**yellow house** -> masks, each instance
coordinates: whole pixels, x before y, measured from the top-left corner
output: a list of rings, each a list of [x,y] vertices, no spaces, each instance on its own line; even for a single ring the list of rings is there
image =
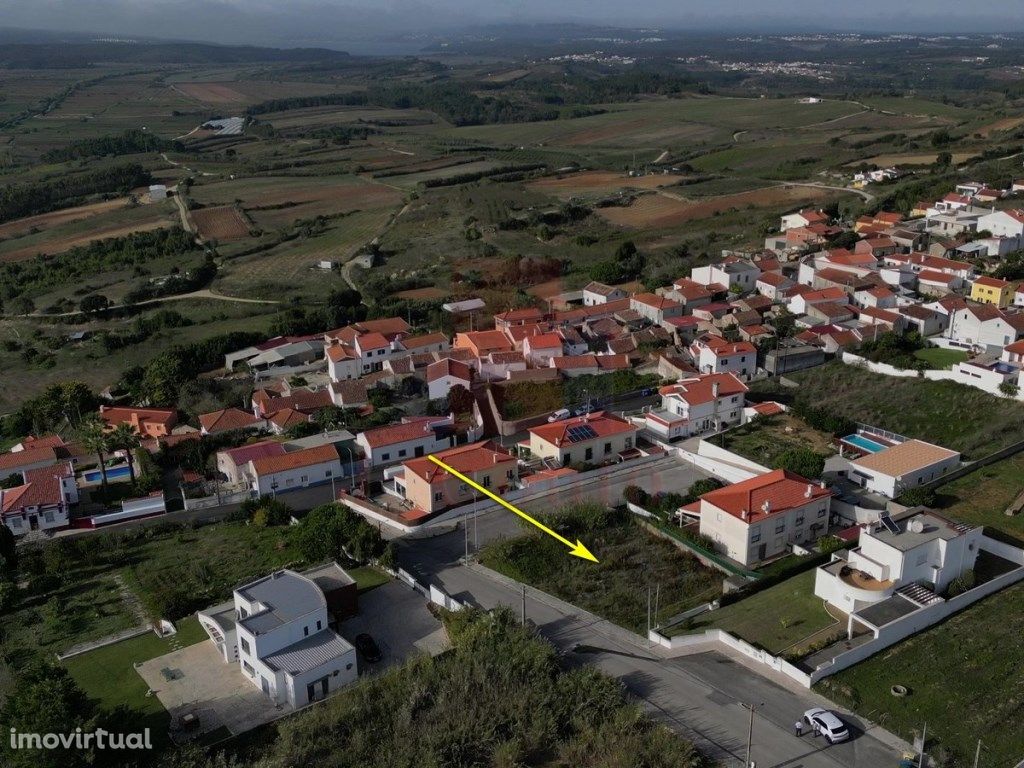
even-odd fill
[[[452,507],[471,502],[484,496],[424,456],[405,461],[402,469],[394,475],[394,492],[408,502],[414,509],[430,514]],[[500,494],[515,486],[518,476],[518,459],[503,451],[494,449],[487,443],[475,443],[437,452],[436,456],[457,471],[496,493]]]
[[[600,411],[588,415],[529,428],[529,451],[535,457],[551,460],[562,466],[569,466],[573,464],[603,464],[614,460],[620,453],[634,449],[638,428],[630,422]]]
[[[1013,300],[1015,289],[1013,284],[1007,281],[995,278],[983,276],[976,279],[973,283],[970,298],[974,301],[981,303],[992,304],[1000,308],[1004,308],[1010,305]]]

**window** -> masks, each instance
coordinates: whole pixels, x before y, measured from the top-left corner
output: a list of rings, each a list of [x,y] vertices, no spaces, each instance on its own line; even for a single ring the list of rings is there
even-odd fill
[[[331,470],[326,470],[325,473],[325,477],[331,477],[333,473],[333,471]]]
[[[585,451],[585,460],[588,461],[592,460],[593,456],[593,449],[588,447]]]
[[[608,454],[612,452],[612,444],[609,442],[605,442],[603,450],[605,454]]]
[[[826,513],[826,509],[820,509],[817,514],[817,517],[820,518],[825,517]]]
[[[783,521],[776,525],[775,529],[775,533],[778,534],[784,532],[786,526],[784,521]]]
[[[443,497],[443,493],[441,492],[435,492],[434,495],[434,501],[437,502],[441,501]]]
[[[796,517],[795,524],[797,526],[801,526],[804,522],[804,518],[805,517],[801,516],[797,518]]]
[[[407,450],[405,449],[401,449],[397,452],[399,457],[403,457],[407,455]]]
[[[304,626],[304,637],[308,637],[309,633],[309,628],[308,626]]]
[[[506,478],[510,480],[514,478],[515,474],[514,470],[511,469],[506,472]]]
[[[384,349],[380,349],[377,353],[379,357],[380,356],[384,355],[385,351]]]
[[[491,478],[489,474],[483,477],[481,484],[483,487],[488,488],[491,486]]]
[[[633,438],[631,437],[627,437],[624,444],[626,449],[631,449],[633,446]]]
[[[246,672],[251,676],[255,675],[255,671],[253,667],[247,662],[243,661],[243,667]]]
[[[322,622],[321,620],[317,620],[316,625],[318,631],[322,629]]]
[[[385,461],[390,459],[390,454],[389,452],[387,453],[383,453],[381,456],[382,460],[386,460]]]
[[[308,477],[307,475],[303,475],[300,477],[300,481],[304,483],[308,481]]]
[[[246,639],[242,638],[240,640],[240,645],[244,653],[249,654],[251,653],[250,645]]]
[[[758,543],[761,539],[761,535],[760,530],[752,534],[750,538],[750,543]]]

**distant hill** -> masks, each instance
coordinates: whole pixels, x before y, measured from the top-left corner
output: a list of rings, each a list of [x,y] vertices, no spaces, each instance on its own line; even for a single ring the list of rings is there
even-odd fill
[[[281,49],[252,46],[228,46],[200,43],[73,41],[65,41],[58,45],[47,43],[0,43],[0,68],[13,69],[80,68],[105,63],[154,64],[227,64],[253,62],[332,62],[352,58],[346,52],[320,48]]]

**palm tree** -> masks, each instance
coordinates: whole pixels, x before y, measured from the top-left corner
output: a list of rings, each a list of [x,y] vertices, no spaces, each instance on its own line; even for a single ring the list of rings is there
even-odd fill
[[[124,451],[129,468],[131,481],[134,485],[136,479],[134,464],[135,459],[134,452],[141,444],[139,436],[131,425],[127,423],[120,423],[107,434],[108,445],[110,449]]]
[[[107,479],[105,463],[105,458],[109,448],[108,437],[105,423],[98,418],[90,418],[80,424],[80,439],[85,448],[96,454],[101,472],[102,488],[105,496],[107,489]]]

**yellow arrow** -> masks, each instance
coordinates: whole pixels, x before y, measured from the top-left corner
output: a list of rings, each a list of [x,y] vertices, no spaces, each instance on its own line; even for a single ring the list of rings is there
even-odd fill
[[[439,459],[434,455],[427,455],[429,459],[443,469],[515,514],[567,546],[570,550],[569,554],[596,563],[600,562],[579,539],[574,543],[557,533],[529,515]]]

